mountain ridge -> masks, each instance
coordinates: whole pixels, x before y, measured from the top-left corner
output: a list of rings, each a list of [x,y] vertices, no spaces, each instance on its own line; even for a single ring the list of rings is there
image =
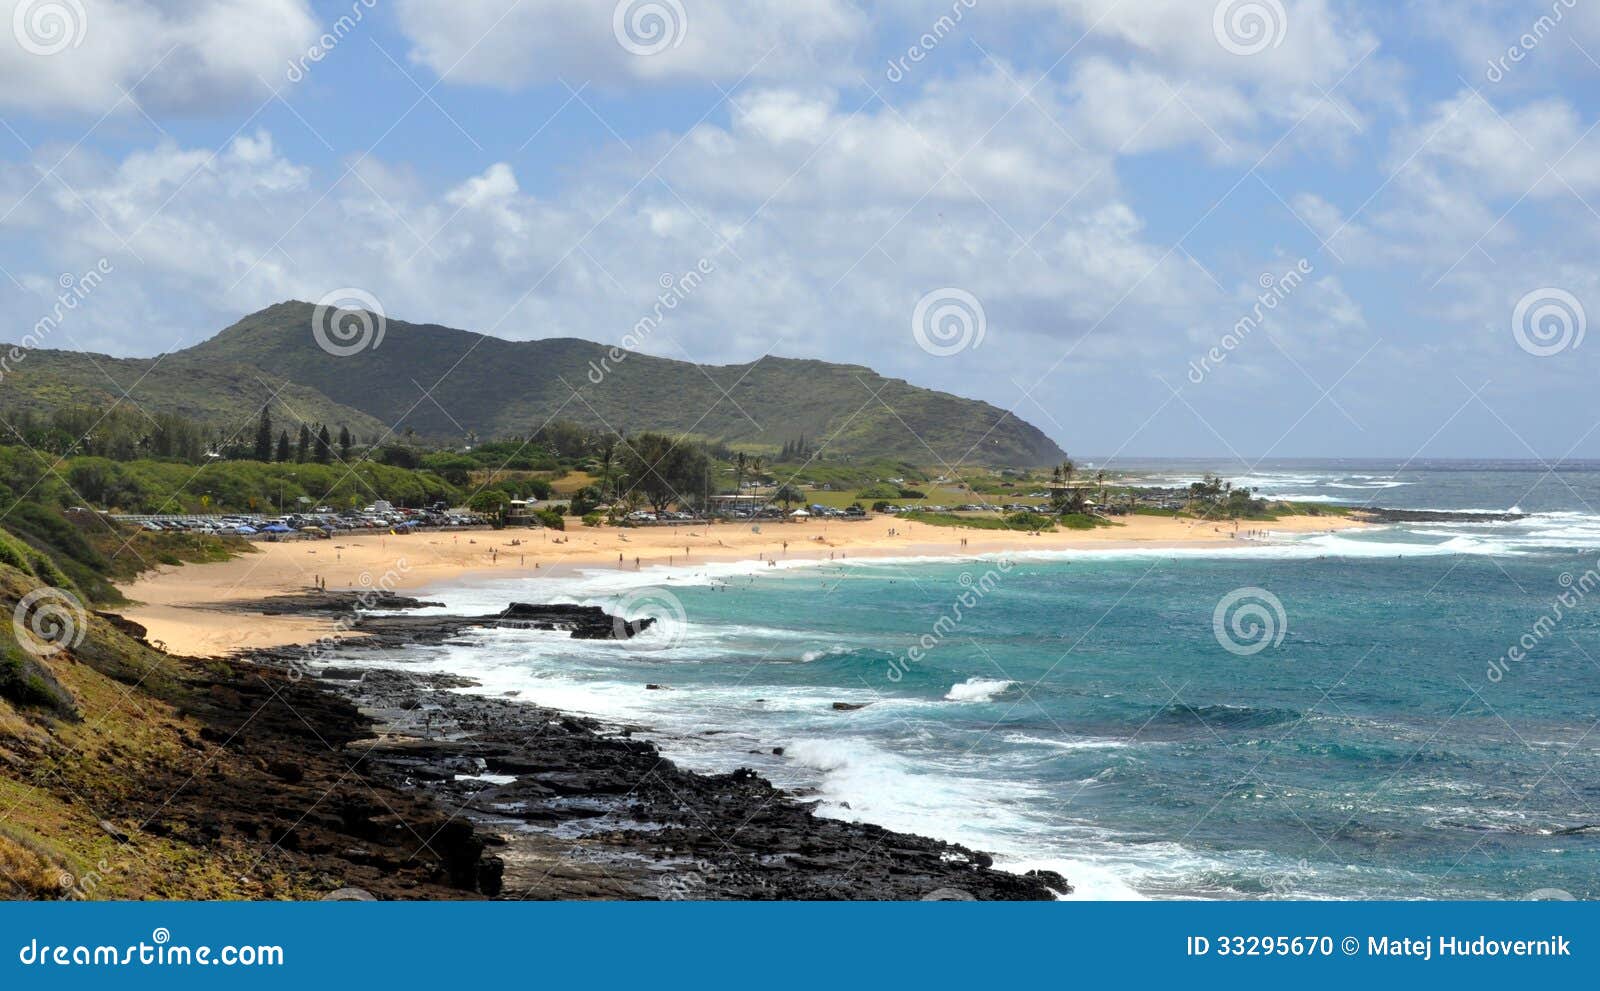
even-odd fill
[[[149,359],[114,359],[69,352],[30,352],[36,384],[26,405],[45,406],[81,392],[115,400],[114,384],[142,407],[164,412],[196,411],[205,419],[251,415],[270,394],[304,422],[349,423],[356,434],[384,433],[443,441],[527,435],[556,418],[626,433],[655,429],[759,453],[803,438],[829,458],[883,457],[925,463],[1039,466],[1064,457],[1056,443],[1032,425],[988,403],[925,388],[879,374],[865,365],[771,356],[741,364],[705,365],[631,351],[569,336],[513,341],[444,326],[384,318],[345,336],[313,333],[315,306],[291,299],[247,315],[200,344]],[[112,364],[119,373],[106,383],[103,368]]]

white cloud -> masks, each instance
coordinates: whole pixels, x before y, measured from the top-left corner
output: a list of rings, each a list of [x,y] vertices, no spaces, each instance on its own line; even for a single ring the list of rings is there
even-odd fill
[[[139,0],[75,5],[37,0],[0,0],[0,105],[40,114],[63,111],[91,115],[136,113],[136,104],[154,112],[211,112],[266,93],[261,80],[283,82],[287,62],[303,52],[320,30],[305,0],[214,0],[200,5],[182,0]],[[20,37],[11,30],[20,7],[24,28]]]
[[[1217,3],[1185,0],[1001,0],[1006,6],[1021,9],[1054,9],[1068,16],[1078,29],[1112,37],[1171,66],[1184,68],[1190,76],[1201,74],[1217,78],[1252,81],[1264,86],[1329,86],[1357,63],[1376,43],[1375,35],[1353,22],[1349,15],[1336,13],[1325,0],[1285,0],[1281,3],[1256,0],[1221,0]],[[1214,20],[1219,7],[1239,18],[1223,18],[1236,26],[1230,36],[1254,49],[1254,29],[1264,31],[1262,50],[1244,56],[1228,49],[1217,37]]]
[[[1583,123],[1577,110],[1563,98],[1547,98],[1504,109],[1494,107],[1486,94],[1462,92],[1432,108],[1432,112],[1412,128],[1397,131],[1390,163],[1396,168],[1405,165],[1462,181],[1474,193],[1489,197],[1549,196],[1568,195],[1571,189],[1585,194],[1600,188],[1600,136]]]
[[[1124,65],[1099,56],[1080,59],[1069,86],[1077,101],[1076,125],[1099,141],[1099,146],[1131,155],[1190,143],[1215,159],[1238,158],[1244,137],[1260,120],[1260,108],[1239,89],[1227,84],[1173,82],[1147,65]]]
[[[1143,221],[1121,197],[1108,159],[1078,150],[1042,113],[1002,116],[1015,99],[1015,84],[992,74],[940,85],[897,111],[881,106],[853,114],[834,97],[779,88],[755,90],[739,98],[726,126],[703,124],[669,154],[671,134],[635,147],[650,160],[665,155],[656,177],[635,187],[636,154],[595,162],[575,185],[550,196],[529,193],[509,163],[494,163],[440,192],[370,158],[323,196],[331,179],[285,157],[264,131],[239,137],[219,156],[167,143],[109,162],[80,149],[62,169],[74,192],[41,189],[15,217],[49,236],[51,263],[68,269],[80,259],[137,252],[139,291],[180,301],[192,338],[204,337],[240,314],[289,297],[315,299],[335,286],[360,286],[376,293],[392,316],[446,323],[517,338],[571,335],[616,342],[651,308],[663,274],[681,274],[708,257],[716,270],[650,341],[654,353],[714,361],[748,360],[768,352],[855,360],[969,392],[979,380],[999,401],[1011,394],[1010,380],[1039,373],[1094,327],[1126,353],[1150,335],[1174,307],[1194,307],[1212,293],[1195,270],[1145,237]],[[919,296],[940,286],[961,286],[984,300],[998,345],[955,363],[928,360],[910,337],[910,313]],[[137,354],[151,347],[147,335],[129,328],[111,350]],[[27,189],[33,169],[0,170],[0,191]],[[1077,354],[1074,366],[1108,356],[1091,343]],[[848,349],[817,338],[848,333]]]
[[[867,17],[847,0],[821,0],[800,4],[784,0],[634,0],[575,3],[559,0],[454,0],[446,5],[431,0],[399,0],[400,25],[412,42],[412,58],[450,81],[511,89],[563,77],[573,81],[595,80],[607,83],[678,80],[735,81],[749,74],[754,78],[830,75],[846,64],[867,29]]]

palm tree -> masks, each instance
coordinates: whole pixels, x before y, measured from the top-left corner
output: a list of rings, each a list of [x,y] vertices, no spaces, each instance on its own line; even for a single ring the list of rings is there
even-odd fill
[[[615,434],[608,434],[598,443],[597,452],[601,467],[600,478],[600,486],[603,493],[617,461],[616,450],[618,439]]]
[[[743,452],[739,452],[735,460],[736,485],[735,490],[736,493],[742,493],[742,482],[747,466],[747,457]]]

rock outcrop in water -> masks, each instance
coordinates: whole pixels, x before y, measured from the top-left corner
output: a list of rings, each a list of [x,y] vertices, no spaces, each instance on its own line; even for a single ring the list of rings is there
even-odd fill
[[[389,613],[442,605],[387,593],[309,592],[275,597],[229,607],[237,611],[275,614],[297,613],[342,619],[345,631],[355,636],[345,644],[365,648],[401,648],[411,645],[438,645],[452,640],[468,629],[488,627],[530,629],[568,633],[573,639],[592,640],[629,639],[655,625],[653,616],[627,620],[608,614],[598,606],[513,603],[498,613],[477,616],[393,614]],[[261,661],[292,664],[307,655],[304,647],[263,648],[252,655]],[[385,610],[385,614],[372,614],[369,609]]]

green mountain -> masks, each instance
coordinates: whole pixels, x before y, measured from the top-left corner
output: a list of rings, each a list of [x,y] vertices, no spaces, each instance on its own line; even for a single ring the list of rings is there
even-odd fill
[[[133,394],[147,410],[246,418],[274,388],[303,420],[349,424],[359,438],[413,432],[424,439],[459,440],[470,431],[482,439],[531,433],[554,418],[622,431],[659,430],[717,441],[755,452],[803,437],[827,457],[885,457],[926,464],[1040,465],[1062,459],[1062,450],[1038,429],[992,405],[886,378],[863,366],[773,357],[742,365],[709,366],[633,353],[570,337],[517,342],[444,327],[385,320],[381,340],[342,357],[327,352],[313,334],[313,305],[291,300],[252,314],[200,345],[156,359],[122,361],[58,352],[28,371],[48,380],[32,390],[59,400],[86,388],[116,397],[94,363],[115,365],[117,382],[148,372]]]
[[[143,412],[148,415],[171,414],[224,430],[234,430],[254,422],[263,402],[276,394],[273,405],[276,422],[294,432],[301,422],[348,425],[355,434],[379,437],[387,426],[370,415],[335,402],[316,389],[269,376],[261,369],[248,364],[186,359],[174,354],[149,358],[122,358],[72,351],[26,351],[20,360],[7,362],[0,391],[0,409],[8,413],[25,410],[43,414],[64,407]]]

